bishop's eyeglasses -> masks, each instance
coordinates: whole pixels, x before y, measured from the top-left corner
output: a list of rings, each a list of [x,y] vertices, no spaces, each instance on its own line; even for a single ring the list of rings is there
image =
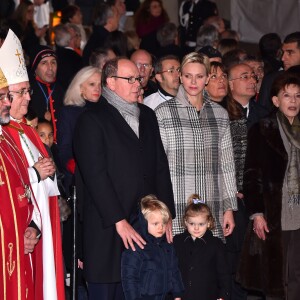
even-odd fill
[[[29,94],[31,96],[33,94],[33,90],[29,88],[28,89],[24,88],[24,89],[19,90],[21,91],[10,91],[8,92],[10,99],[11,102],[13,99],[13,94],[16,94],[20,96],[18,97],[23,97],[24,95]]]

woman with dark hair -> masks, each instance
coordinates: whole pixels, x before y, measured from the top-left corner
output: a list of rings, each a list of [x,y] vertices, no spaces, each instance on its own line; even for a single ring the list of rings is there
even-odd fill
[[[209,80],[205,87],[205,89],[208,93],[212,101],[218,102],[219,103],[223,106],[222,104],[224,100],[228,93],[228,76],[224,66],[222,63],[214,61],[213,60],[210,64],[210,75]]]
[[[82,15],[80,7],[79,7],[76,5],[69,5],[63,9],[62,12],[61,23],[65,24],[68,23],[74,24],[79,28],[80,32],[81,40],[80,49],[83,50],[85,45],[86,45],[87,39],[86,32],[82,24]]]
[[[298,275],[300,271],[300,150],[300,122],[299,118],[300,104],[300,77],[283,71],[275,80],[272,86],[271,93],[273,103],[277,110],[269,117],[260,121],[251,128],[248,137],[248,143],[245,167],[244,182],[244,189],[245,202],[251,221],[247,229],[238,276],[238,279],[245,288],[262,291],[268,299],[298,299],[300,292],[300,279]]]
[[[128,54],[128,47],[127,36],[122,32],[118,30],[111,32],[111,33],[106,40],[104,44],[104,47],[113,50],[113,51],[116,55],[117,56],[127,56]]]
[[[238,211],[233,211],[236,226],[232,235],[226,237],[226,250],[232,278],[232,299],[246,299],[247,294],[234,280],[236,274],[237,266],[244,238],[247,222],[247,218],[245,210],[245,206],[243,200],[243,177],[247,144],[247,119],[243,112],[240,104],[234,100],[231,93],[228,88],[228,77],[224,65],[218,62],[211,62],[210,78],[208,83],[205,88],[211,99],[226,108],[229,116],[234,159],[237,188],[237,195]]]
[[[162,0],[145,0],[141,5],[137,11],[134,16],[134,20],[137,34],[141,39],[141,44],[139,48],[144,49],[153,54],[159,46],[156,36],[157,30],[163,25],[169,21],[169,17],[166,11],[163,6]]]
[[[19,38],[21,40],[22,46],[26,53],[28,54],[29,49],[34,45],[40,44],[40,38],[44,37],[48,28],[47,27],[39,28],[37,26],[34,22],[34,4],[29,0],[22,0],[9,21],[9,26]]]

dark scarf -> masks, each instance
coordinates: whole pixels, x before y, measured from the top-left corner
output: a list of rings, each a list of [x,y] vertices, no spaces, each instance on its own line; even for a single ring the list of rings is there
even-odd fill
[[[291,125],[288,120],[282,112],[278,111],[277,113],[277,117],[288,140],[291,146],[289,162],[287,172],[287,183],[289,198],[289,205],[293,206],[294,205],[300,205],[300,122],[298,117],[295,117],[293,122]]]

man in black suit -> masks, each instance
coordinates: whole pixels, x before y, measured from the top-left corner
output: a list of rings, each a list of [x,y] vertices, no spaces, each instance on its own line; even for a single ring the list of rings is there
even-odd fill
[[[193,51],[196,46],[196,39],[197,33],[202,24],[204,20],[209,17],[218,15],[218,11],[217,7],[215,3],[209,0],[184,0],[181,4],[179,9],[180,31],[181,33],[180,38],[182,45],[185,49],[186,54]]]
[[[144,98],[156,92],[157,92],[158,88],[155,82],[151,80],[151,78],[153,71],[153,60],[151,54],[147,51],[143,49],[139,49],[135,51],[131,55],[130,59],[137,67],[139,71],[139,75],[142,77],[141,84],[144,92],[143,95]]]
[[[242,63],[231,66],[228,72],[229,86],[231,94],[234,100],[240,104],[243,109],[245,117],[247,118],[247,126],[248,130],[256,123],[267,114],[267,110],[266,110],[256,102],[254,96],[256,95],[257,87],[257,76],[249,65]],[[227,253],[230,265],[232,266],[232,275],[234,279],[242,247],[242,243],[248,223],[248,218],[243,201],[243,196],[242,191],[239,191],[238,210],[234,215],[236,226],[236,228],[232,235],[226,240]],[[247,292],[233,279],[232,284],[231,297],[234,299],[247,300]],[[238,148],[240,152],[242,148]],[[239,147],[241,147],[241,143]]]
[[[168,206],[174,218],[175,210],[168,164],[160,136],[156,117],[153,111],[142,104],[137,103],[141,88],[140,83],[139,70],[133,62],[123,58],[116,58],[106,63],[102,72],[102,96],[96,108],[83,113],[78,120],[74,142],[75,155],[80,174],[83,180],[84,196],[83,235],[84,267],[85,277],[88,283],[89,299],[118,300],[123,298],[120,264],[121,254],[124,247],[134,249],[138,247],[143,248],[145,242],[129,223],[134,219],[140,199],[147,194],[154,194]],[[168,231],[167,238],[171,241],[171,224],[168,224]]]
[[[236,101],[243,107],[245,115],[247,119],[247,125],[248,129],[257,122],[268,113],[266,109],[255,102],[254,97],[256,95],[257,81],[257,77],[254,72],[252,68],[246,64],[242,63],[234,65],[230,68],[228,72],[229,78],[229,87],[232,95],[235,101]]]
[[[93,50],[100,47],[103,47],[106,41],[110,35],[110,33],[118,29],[119,21],[120,17],[118,13],[116,8],[106,3],[99,1],[94,9],[94,13],[93,30],[91,35],[84,49],[83,54],[83,61],[84,65],[88,65],[90,56]]]
[[[283,64],[283,68],[285,72],[290,68],[294,66],[300,65],[300,31],[288,34],[285,38],[283,42],[282,49],[282,56],[281,60]],[[263,106],[269,110],[267,111],[272,111],[274,107],[271,98],[271,88],[274,80],[284,71],[280,70],[275,72],[271,73],[264,77],[261,88],[258,101]]]
[[[81,56],[76,52],[76,49],[80,49],[80,40],[81,42],[80,32],[79,28],[74,24],[58,24],[54,29],[55,35],[56,53],[58,62],[57,75],[57,79],[63,86],[66,91],[71,81],[76,74],[82,67],[83,65]]]

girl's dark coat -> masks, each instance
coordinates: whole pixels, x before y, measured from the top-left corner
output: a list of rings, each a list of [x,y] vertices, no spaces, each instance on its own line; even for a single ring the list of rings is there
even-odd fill
[[[187,231],[174,237],[174,245],[179,262],[179,266],[185,287],[185,292],[181,300],[215,300],[219,298],[226,300],[230,300],[230,291],[231,279],[229,270],[226,259],[225,247],[221,239],[213,236],[210,230],[207,230],[203,237],[199,238],[194,241]]]

